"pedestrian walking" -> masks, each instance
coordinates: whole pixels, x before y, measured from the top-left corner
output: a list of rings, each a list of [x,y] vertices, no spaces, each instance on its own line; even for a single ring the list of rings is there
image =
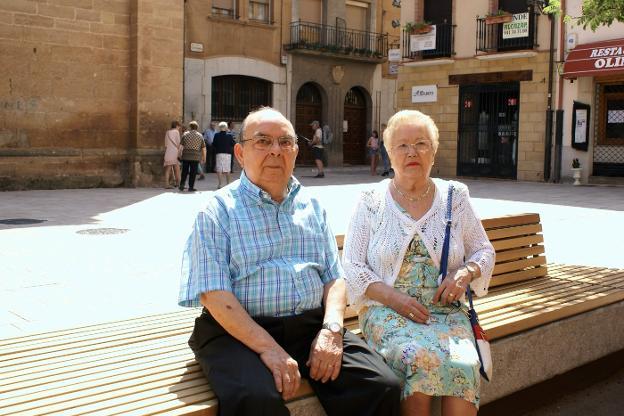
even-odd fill
[[[189,124],[189,131],[185,132],[181,140],[181,144],[182,150],[181,154],[182,166],[182,171],[181,180],[179,186],[180,191],[184,190],[187,177],[188,175],[188,191],[191,192],[197,191],[194,187],[198,165],[200,163],[204,163],[206,158],[206,149],[204,140],[202,134],[198,132],[198,123],[192,120]]]
[[[377,163],[380,145],[380,141],[378,133],[376,130],[373,130],[372,135],[368,140],[366,146],[368,150],[368,153],[370,160],[371,175],[374,176],[377,174]]]
[[[323,134],[319,121],[314,120],[310,125],[314,132],[312,140],[310,144],[312,147],[313,155],[317,169],[317,174],[314,178],[324,178],[324,148],[322,140]]]
[[[170,129],[166,131],[165,138],[164,172],[165,174],[165,189],[171,189],[173,188],[170,183],[170,179],[171,173],[173,173],[175,182],[173,186],[177,187],[180,181],[180,170],[178,157],[181,139],[179,129],[179,121],[172,121]]]
[[[381,125],[380,148],[380,153],[381,159],[383,166],[383,171],[381,176],[388,176],[392,170],[390,161],[389,156],[387,150],[385,146],[384,136],[384,132],[386,128],[386,123]]]
[[[205,173],[209,173],[214,172],[214,153],[212,148],[212,144],[214,139],[214,135],[216,134],[216,122],[210,121],[208,129],[204,130],[203,135],[206,146],[206,151],[207,157],[206,155]]]
[[[216,156],[215,171],[217,173],[218,183],[218,189],[224,186],[223,181],[226,185],[231,182],[232,158],[235,140],[232,134],[228,129],[228,124],[225,122],[220,122],[218,126],[219,132],[215,134],[213,142],[213,150]]]

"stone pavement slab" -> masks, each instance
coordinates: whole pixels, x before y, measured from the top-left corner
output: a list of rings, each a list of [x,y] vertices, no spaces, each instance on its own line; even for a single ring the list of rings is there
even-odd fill
[[[216,187],[216,175],[207,175],[207,179],[196,183],[199,192],[193,194],[167,191],[155,188],[30,191],[0,193],[0,220],[10,218],[33,218],[47,221],[34,225],[0,225],[0,338],[122,319],[176,310],[182,248],[192,226],[195,215]],[[544,226],[548,261],[624,268],[624,257],[619,254],[623,246],[624,218],[624,187],[595,187],[489,180],[464,180],[470,188],[476,210],[483,217],[525,212],[540,212]],[[355,201],[361,191],[383,178],[370,176],[365,168],[330,169],[325,179],[314,179],[312,169],[298,169],[296,174],[305,186],[310,186],[327,209],[329,221],[335,233],[344,233]]]

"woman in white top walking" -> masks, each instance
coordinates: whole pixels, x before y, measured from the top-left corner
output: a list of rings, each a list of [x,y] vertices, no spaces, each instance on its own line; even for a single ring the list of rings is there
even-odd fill
[[[178,156],[181,138],[180,139],[179,125],[180,125],[178,121],[172,121],[170,129],[165,133],[165,151],[164,160],[165,182],[165,189],[171,189],[177,187],[180,181],[180,169]],[[175,182],[172,187],[170,183],[170,176],[172,171],[173,171]]]

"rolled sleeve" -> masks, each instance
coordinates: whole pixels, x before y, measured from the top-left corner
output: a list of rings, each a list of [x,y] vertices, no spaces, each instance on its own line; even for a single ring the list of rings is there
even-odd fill
[[[340,262],[336,240],[331,228],[328,223],[326,223],[324,236],[325,240],[326,253],[325,258],[325,269],[321,276],[321,280],[324,285],[334,280],[339,279],[344,277],[344,271]],[[326,215],[324,215],[324,219],[326,222]]]
[[[178,305],[186,307],[201,307],[200,298],[201,293],[219,290],[232,292],[232,286],[229,267],[230,251],[229,237],[212,209],[208,209],[198,214],[192,231],[188,239],[183,253],[180,291]]]

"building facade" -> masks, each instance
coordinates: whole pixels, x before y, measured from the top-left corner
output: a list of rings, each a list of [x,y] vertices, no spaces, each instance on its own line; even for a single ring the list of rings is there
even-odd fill
[[[432,116],[440,129],[440,143],[433,174],[446,176],[485,177],[538,181],[544,180],[545,164],[549,151],[546,127],[549,81],[554,81],[554,72],[549,72],[550,28],[549,18],[525,0],[478,0],[467,2],[448,0],[401,1],[402,42],[402,58],[398,79],[398,107],[420,110]]]
[[[572,160],[578,159],[582,172],[582,182],[609,182],[624,183],[624,24],[616,21],[610,26],[601,26],[594,32],[576,25],[573,21],[564,25],[560,37],[562,55],[559,60],[565,63],[560,67],[562,76],[559,85],[558,108],[562,108],[562,126],[561,175],[565,178],[572,176]],[[570,0],[565,2],[566,6],[565,14],[572,16],[581,15],[581,0]]]
[[[325,0],[211,0],[186,0],[184,116],[185,120],[196,119],[204,129],[213,121],[232,121],[236,129],[250,110],[264,104],[281,110],[292,122],[301,141],[297,164],[313,164],[312,155],[304,139],[312,137],[311,122],[317,120],[329,126],[333,133],[333,141],[327,148],[330,165],[365,164],[365,145],[370,133],[395,111],[396,75],[388,74],[387,51],[392,42],[398,43],[399,29],[390,23],[398,19],[401,11],[388,0],[335,1]]]
[[[171,120],[179,119],[182,113],[183,51],[183,3],[160,0],[125,0],[107,1],[91,0],[51,1],[0,1],[0,38],[2,85],[0,89],[0,190],[22,189],[148,185],[162,176],[163,135]]]

